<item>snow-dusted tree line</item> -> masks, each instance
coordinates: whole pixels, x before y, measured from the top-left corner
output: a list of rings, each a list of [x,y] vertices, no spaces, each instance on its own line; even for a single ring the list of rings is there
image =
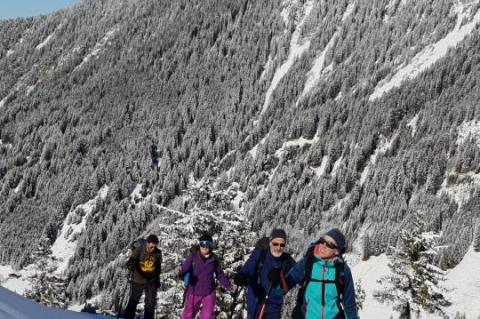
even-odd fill
[[[342,224],[351,243],[363,232],[368,237],[363,252],[366,257],[379,254],[400,243],[399,229],[418,210],[428,216],[425,230],[442,234],[437,243],[444,246],[433,262],[444,270],[457,264],[470,246],[478,224],[480,152],[478,136],[465,134],[470,125],[473,131],[479,120],[479,33],[475,32],[424,73],[376,99],[370,99],[376,87],[428,45],[434,44],[455,28],[460,13],[456,11],[457,1],[357,1],[347,16],[350,0],[316,2],[304,23],[299,23],[310,1],[112,1],[84,0],[74,7],[48,16],[0,22],[0,217],[1,261],[20,267],[32,262],[55,241],[67,214],[89,200],[106,184],[109,190],[105,199],[99,199],[80,237],[65,280],[66,301],[84,301],[102,292],[109,292],[113,299],[105,301],[105,308],[115,309],[122,300],[121,257],[131,242],[146,232],[161,216],[169,217],[158,205],[185,212],[211,202],[208,197],[183,201],[190,180],[211,177],[225,190],[235,183],[245,196],[244,206],[255,233],[266,233],[272,220],[292,234],[291,249],[299,253],[321,229]],[[299,57],[278,84],[266,109],[262,112],[265,95],[282,63],[288,58],[290,43],[298,27],[301,43],[310,42],[307,52]],[[324,50],[324,69],[312,90],[303,93],[311,66]],[[141,184],[141,202],[132,202],[131,193]],[[285,142],[302,138],[311,141],[300,146],[287,146]],[[472,5],[464,10],[475,14],[479,5]],[[465,17],[461,24],[468,23],[473,14]]]

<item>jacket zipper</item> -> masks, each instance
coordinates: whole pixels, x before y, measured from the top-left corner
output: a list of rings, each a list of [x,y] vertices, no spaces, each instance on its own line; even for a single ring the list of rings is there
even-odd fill
[[[322,265],[322,303],[321,314],[321,318],[324,319],[325,301],[325,275],[326,269],[325,265]]]

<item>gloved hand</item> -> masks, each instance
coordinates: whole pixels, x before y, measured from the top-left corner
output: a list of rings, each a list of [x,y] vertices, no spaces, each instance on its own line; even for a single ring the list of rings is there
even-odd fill
[[[177,274],[176,273],[176,278],[177,280],[181,280],[183,274],[182,273],[181,267],[180,269],[179,267]]]
[[[280,268],[272,268],[268,274],[268,276],[269,282],[273,284],[278,283],[280,282],[280,278],[281,270]]]
[[[234,275],[233,280],[234,284],[238,286],[246,286],[248,284],[247,280],[244,275],[240,272],[236,272]]]
[[[128,270],[130,271],[134,271],[135,267],[135,259],[132,257],[130,257],[129,260],[128,260],[126,265]]]

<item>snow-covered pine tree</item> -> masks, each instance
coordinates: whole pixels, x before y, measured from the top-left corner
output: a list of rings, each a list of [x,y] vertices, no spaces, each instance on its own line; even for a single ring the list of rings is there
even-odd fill
[[[384,286],[383,290],[375,292],[374,296],[381,302],[387,302],[393,304],[395,310],[401,314],[399,318],[406,319],[414,318],[423,312],[440,315],[444,315],[443,307],[450,304],[443,294],[443,290],[439,284],[443,279],[444,272],[432,263],[437,252],[434,248],[436,237],[433,233],[424,233],[424,220],[418,213],[414,213],[410,221],[411,226],[409,232],[406,227],[400,234],[398,247],[391,247],[391,251],[389,267],[391,270],[392,274],[381,279],[380,281]]]
[[[475,252],[480,252],[480,223],[478,223],[475,230],[475,234],[473,243],[473,247]]]
[[[372,254],[370,239],[368,233],[365,233],[363,240],[362,253],[362,260],[368,260]]]

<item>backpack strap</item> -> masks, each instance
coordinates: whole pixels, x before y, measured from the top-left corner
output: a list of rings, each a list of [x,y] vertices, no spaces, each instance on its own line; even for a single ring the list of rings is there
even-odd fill
[[[304,296],[308,285],[311,281],[316,282],[322,283],[322,291],[325,292],[325,284],[335,284],[337,292],[338,297],[337,304],[338,309],[343,313],[343,294],[345,287],[345,277],[344,273],[345,269],[345,266],[343,262],[339,262],[335,264],[335,280],[322,280],[316,279],[311,277],[315,258],[313,252],[314,246],[307,250],[305,257],[306,261],[305,263],[304,276],[304,280],[297,297],[297,305],[302,305]],[[323,292],[322,297],[322,304],[325,305],[325,296]]]
[[[312,280],[311,277],[313,266],[314,257],[313,254],[313,247],[312,247],[307,250],[307,252],[305,255],[305,260],[306,260],[305,264],[304,273],[304,280],[297,296],[297,302],[298,306],[303,304],[303,298],[305,294],[306,289],[310,281]]]
[[[138,246],[140,250],[140,253],[138,259],[139,261],[144,259],[145,257],[145,252],[146,240],[144,239],[139,239],[138,242]]]
[[[267,249],[260,249],[259,259],[258,260],[255,267],[255,271],[257,278],[257,285],[260,286],[261,284],[261,272],[263,268],[267,253],[268,252]]]

